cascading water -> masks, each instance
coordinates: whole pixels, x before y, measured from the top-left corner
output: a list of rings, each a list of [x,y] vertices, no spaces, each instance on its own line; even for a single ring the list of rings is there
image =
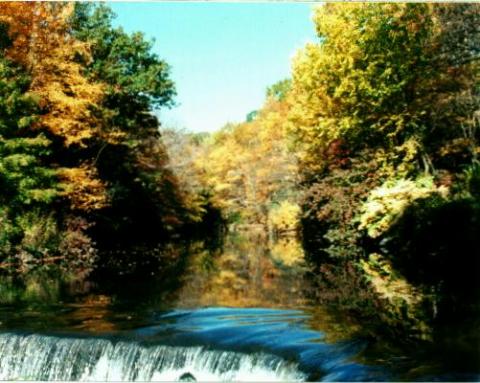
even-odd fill
[[[193,379],[200,381],[299,381],[306,379],[305,374],[300,371],[296,363],[286,361],[279,357],[264,353],[247,354],[229,351],[210,350],[200,346],[190,347],[159,345],[147,345],[134,341],[116,341],[99,338],[66,338],[54,336],[34,335],[22,335],[10,333],[0,334],[0,380],[62,380],[99,381],[173,381]]]
[[[281,245],[275,254],[266,251],[262,244],[248,240],[244,242],[234,240],[231,247],[221,254],[205,252],[202,246],[190,254],[188,267],[181,285],[173,284],[173,291],[166,293],[165,281],[160,281],[158,286],[151,281],[119,284],[119,292],[110,296],[94,292],[51,303],[32,302],[0,303],[0,380],[85,381],[346,381],[480,381],[479,376],[467,364],[478,366],[478,360],[460,357],[446,347],[442,348],[442,355],[432,354],[430,349],[420,346],[417,351],[408,344],[372,337],[372,328],[359,326],[349,311],[344,312],[312,302],[309,297],[316,295],[316,286],[306,289],[305,265],[286,267],[278,260],[291,258],[291,247]],[[463,370],[456,371],[458,359]]]

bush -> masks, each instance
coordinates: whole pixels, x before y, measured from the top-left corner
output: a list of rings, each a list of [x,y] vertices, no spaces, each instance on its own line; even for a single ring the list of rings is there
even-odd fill
[[[359,229],[365,229],[370,237],[376,238],[389,229],[402,214],[415,200],[429,197],[435,195],[439,197],[446,197],[448,190],[443,186],[437,187],[433,181],[433,177],[428,176],[419,178],[415,180],[404,179],[394,180],[389,180],[371,192],[368,197],[367,202],[362,205],[361,212]]]
[[[362,153],[362,157],[350,158],[348,166],[343,165],[334,167],[322,179],[311,184],[305,194],[302,205],[302,226],[303,242],[309,256],[318,262],[337,260],[341,258],[350,259],[359,257],[363,252],[360,234],[357,229],[356,217],[362,203],[367,197],[369,192],[381,183],[377,163],[373,158],[372,153]]]

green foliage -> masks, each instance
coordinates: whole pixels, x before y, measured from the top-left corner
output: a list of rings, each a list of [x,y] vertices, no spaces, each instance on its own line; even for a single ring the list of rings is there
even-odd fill
[[[50,141],[42,134],[29,131],[30,126],[35,120],[35,114],[37,110],[35,99],[27,93],[29,84],[28,77],[5,59],[0,59],[0,187],[2,191],[0,198],[0,203],[15,209],[20,209],[27,205],[38,203],[49,204],[59,195],[55,187],[55,181],[56,171],[46,165],[45,161],[50,151]]]
[[[31,259],[44,257],[55,248],[58,239],[56,223],[52,215],[41,213],[60,197],[57,183],[56,170],[49,166],[48,161],[51,150],[51,142],[42,134],[31,130],[31,124],[35,121],[38,110],[35,98],[28,93],[29,79],[23,71],[4,58],[0,58],[0,227],[0,263],[5,262],[4,267],[8,269],[19,267],[26,270],[30,267],[29,263]]]
[[[315,20],[321,43],[309,45],[297,55],[293,70],[291,128],[298,141],[304,165],[318,170],[324,165],[325,157],[337,141],[353,152],[367,147],[381,150],[380,154],[395,167],[402,165],[405,175],[421,167],[431,167],[430,157],[440,155],[439,151],[443,144],[441,137],[450,140],[461,137],[459,122],[468,120],[478,106],[478,92],[474,86],[478,65],[459,64],[454,67],[439,57],[456,55],[457,46],[448,46],[447,35],[480,41],[478,33],[469,36],[466,29],[457,28],[453,32],[451,25],[438,16],[445,5],[398,4],[327,4],[317,9]],[[446,100],[459,102],[463,107],[454,111]],[[471,4],[471,12],[478,15],[478,7]],[[475,95],[467,100],[466,94]]]
[[[92,62],[87,66],[91,77],[107,84],[106,97],[104,102],[105,114],[112,119],[109,123],[110,127],[117,128],[123,131],[131,131],[138,136],[144,130],[157,129],[158,125],[156,118],[148,113],[156,108],[173,105],[173,97],[175,93],[174,85],[169,76],[169,65],[152,52],[152,43],[145,40],[144,35],[140,33],[126,34],[122,28],[115,28],[111,25],[115,14],[105,5],[97,6],[91,3],[77,3],[72,24],[75,36],[81,40],[89,42],[92,46]]]
[[[10,217],[8,209],[2,206],[0,209],[0,255],[2,259],[8,261],[9,257],[13,255],[14,246],[17,241],[21,238],[21,234],[18,228],[14,223]]]
[[[268,87],[266,92],[267,98],[272,98],[276,100],[277,101],[283,101],[286,99],[287,95],[291,88],[291,80],[289,79],[284,79]]]
[[[17,216],[15,219],[15,223],[22,234],[22,239],[19,245],[19,250],[27,252],[30,255],[36,258],[48,256],[49,252],[57,248],[59,240],[59,234],[56,221],[52,213],[46,215],[37,209],[38,210],[29,211]]]

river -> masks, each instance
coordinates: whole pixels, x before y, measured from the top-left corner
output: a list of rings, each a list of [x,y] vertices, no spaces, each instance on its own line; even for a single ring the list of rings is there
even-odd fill
[[[373,337],[365,322],[357,321],[351,313],[318,304],[313,297],[308,265],[300,245],[294,238],[285,238],[270,243],[263,235],[229,235],[221,249],[209,249],[202,244],[191,244],[180,274],[170,276],[176,283],[170,283],[166,275],[143,280],[127,279],[117,282],[116,290],[85,286],[82,292],[65,296],[60,300],[48,299],[49,294],[38,285],[39,295],[46,298],[43,303],[27,301],[4,303],[0,309],[0,380],[171,381],[320,381],[479,380],[478,372],[462,365],[454,356],[455,352],[436,345],[418,343],[414,345],[396,340]]]

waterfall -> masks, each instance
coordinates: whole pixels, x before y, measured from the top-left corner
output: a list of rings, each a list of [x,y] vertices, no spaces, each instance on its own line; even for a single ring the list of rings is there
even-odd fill
[[[143,344],[136,341],[118,341],[102,338],[80,338],[51,336],[32,334],[23,335],[3,332],[0,336],[0,380],[36,380],[49,381],[53,380],[108,381],[177,381],[187,377],[202,381],[300,381],[308,378],[299,369],[296,363],[287,361],[277,356],[264,353],[247,354],[229,351],[208,349],[201,346],[191,347]]]

